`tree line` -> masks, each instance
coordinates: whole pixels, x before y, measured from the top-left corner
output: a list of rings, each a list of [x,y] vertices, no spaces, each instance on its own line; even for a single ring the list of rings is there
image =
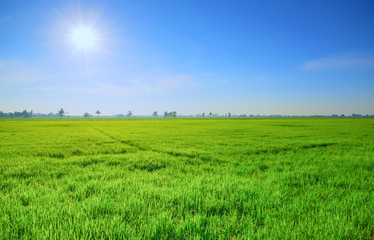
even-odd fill
[[[62,107],[61,109],[56,112],[58,113],[52,113],[52,112],[47,114],[43,113],[34,113],[34,111],[33,110],[29,111],[25,110],[21,112],[16,112],[18,111],[6,113],[2,111],[0,111],[0,118],[24,118],[41,117],[58,117],[62,118],[68,114]],[[165,118],[170,117],[168,118],[173,118],[177,117],[177,112],[175,111],[170,111],[172,112],[165,111],[163,115]],[[134,116],[132,112],[133,111],[128,111],[127,115],[121,114],[121,116],[125,117],[129,117],[129,118]],[[92,116],[92,115],[87,112],[86,111],[83,115],[84,119],[85,118]],[[98,118],[101,113],[100,110],[96,110],[95,114]],[[154,117],[159,117],[158,112],[154,111],[152,115]]]
[[[32,109],[29,113],[27,110],[23,110],[25,111],[19,112],[18,111],[6,113],[2,111],[0,111],[0,117],[5,118],[32,118],[34,113]]]
[[[170,111],[172,112],[165,111],[163,115],[164,118],[176,118],[177,116],[177,112],[175,111]],[[133,111],[127,111],[129,112],[125,115],[126,114],[122,114],[116,115],[119,117],[126,117],[130,118],[134,116],[132,112]],[[152,114],[153,117],[160,117],[157,111],[154,111]],[[82,115],[86,118],[92,116],[87,112],[86,112]],[[95,113],[97,117],[101,114],[101,113],[98,109]]]
[[[169,112],[165,111],[163,115],[166,119],[168,117],[173,118],[177,117],[177,112],[175,111]],[[132,111],[128,111],[128,113],[126,114],[118,114],[117,117],[127,117],[129,118],[134,117]],[[82,115],[86,118],[92,116],[92,115],[87,112],[86,112]],[[159,115],[157,111],[154,111],[152,114],[153,117],[159,117]],[[101,114],[101,113],[98,109],[95,113],[97,117]]]
[[[195,115],[195,117],[201,117],[205,118],[206,117],[238,117],[251,118],[258,117],[262,118],[267,117],[282,118],[284,117],[289,118],[299,118],[308,117],[319,118],[323,117],[342,118],[373,118],[374,115],[365,115],[357,114],[353,113],[352,115],[347,115],[347,116],[343,114],[339,115],[335,114],[329,115],[304,115],[300,116],[296,115],[289,116],[291,115],[233,115],[229,112],[222,115],[215,113],[209,112],[208,114],[204,113]],[[56,112],[58,113],[53,113],[51,112],[47,114],[45,113],[34,113],[34,110],[29,111],[25,110],[21,112],[16,111],[7,113],[0,110],[0,118],[30,118],[34,117],[43,118],[58,118],[56,117],[62,118],[69,114],[62,108]],[[166,111],[162,114],[160,116],[156,110],[152,114],[153,117],[176,118],[178,113],[175,111]],[[119,114],[115,117],[125,117],[129,118],[134,117],[133,112],[129,110],[127,114]],[[84,119],[85,118],[93,116],[86,111],[83,115]],[[98,109],[94,114],[98,117],[102,114]]]

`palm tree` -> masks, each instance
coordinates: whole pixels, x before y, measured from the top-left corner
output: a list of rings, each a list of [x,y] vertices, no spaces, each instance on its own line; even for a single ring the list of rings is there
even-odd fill
[[[30,116],[32,119],[32,116],[34,112],[32,109],[30,112]]]
[[[98,109],[95,114],[97,115],[98,118],[98,115],[102,114],[101,113]]]
[[[154,111],[152,115],[155,117],[159,116],[158,115],[157,111]]]
[[[86,118],[89,116],[89,113],[85,112],[83,116]]]
[[[130,111],[129,110],[126,116],[129,117],[133,116],[132,112]]]
[[[58,113],[60,116],[62,118],[65,112],[63,108],[61,108]]]

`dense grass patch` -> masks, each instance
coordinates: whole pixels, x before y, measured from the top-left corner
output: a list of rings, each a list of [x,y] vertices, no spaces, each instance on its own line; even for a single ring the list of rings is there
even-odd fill
[[[48,120],[0,121],[0,239],[98,238],[118,239],[232,239],[234,235],[237,239],[269,238],[278,239],[312,238],[323,239],[374,239],[374,121],[370,119],[174,119],[104,120]]]

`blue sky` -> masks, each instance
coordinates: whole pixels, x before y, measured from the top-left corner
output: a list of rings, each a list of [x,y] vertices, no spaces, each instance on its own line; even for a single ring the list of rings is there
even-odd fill
[[[98,109],[105,115],[124,113],[131,110],[136,116],[174,110],[181,114],[196,114],[204,112],[242,114],[374,114],[374,1],[114,1],[32,1],[2,0],[0,6],[0,111],[12,111],[33,110],[37,112],[57,112],[61,107],[72,115],[81,115],[85,112],[93,113]],[[79,26],[89,27],[96,36],[95,47],[86,49],[78,48],[71,36]]]

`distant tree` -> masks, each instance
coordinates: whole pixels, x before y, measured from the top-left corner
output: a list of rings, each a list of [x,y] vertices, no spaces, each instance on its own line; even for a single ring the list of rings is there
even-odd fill
[[[132,117],[133,115],[131,111],[128,111],[127,115],[125,116],[129,117]]]
[[[165,118],[168,117],[168,112],[166,111],[165,110],[164,115]]]
[[[97,110],[95,114],[97,115],[97,117],[102,113],[98,110]]]
[[[228,116],[229,117],[231,117],[231,113],[229,111]]]
[[[205,112],[203,112],[202,117],[205,117]]]
[[[212,112],[209,112],[209,116],[211,117],[212,116]]]
[[[25,118],[29,117],[29,112],[28,114],[27,110],[24,110],[21,114],[21,116]]]
[[[154,111],[152,115],[155,117],[159,116],[158,115],[157,111]]]
[[[89,116],[89,113],[86,112],[82,115],[86,118]]]
[[[32,109],[30,112],[30,117],[32,118],[34,111]]]
[[[171,112],[171,115],[174,119],[177,115],[177,112],[176,111],[172,111],[174,112]]]
[[[59,116],[62,118],[65,112],[63,108],[61,108],[58,112]]]

